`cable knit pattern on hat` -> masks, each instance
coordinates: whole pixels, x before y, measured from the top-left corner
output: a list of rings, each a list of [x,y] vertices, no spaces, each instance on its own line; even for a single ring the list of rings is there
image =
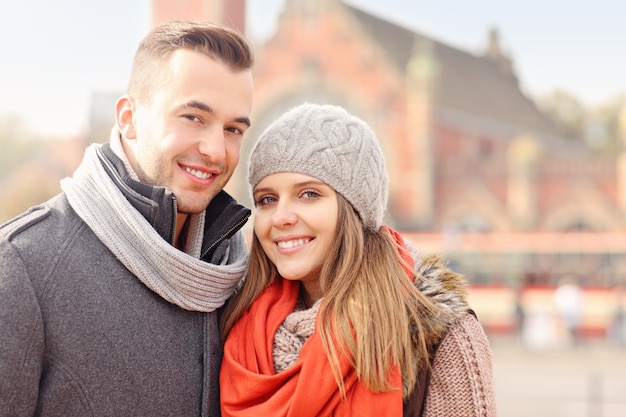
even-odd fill
[[[308,175],[323,181],[349,201],[359,214],[365,226],[373,230],[378,230],[382,224],[388,197],[388,177],[382,151],[374,133],[364,121],[350,114],[343,108],[331,105],[321,105],[306,103],[291,109],[275,121],[261,134],[250,155],[248,179],[252,189],[266,176],[278,172],[294,172]]]

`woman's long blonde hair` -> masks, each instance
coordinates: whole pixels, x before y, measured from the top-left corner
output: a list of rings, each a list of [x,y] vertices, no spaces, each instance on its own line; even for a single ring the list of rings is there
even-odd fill
[[[437,312],[432,302],[419,292],[404,270],[397,246],[385,228],[375,231],[365,229],[355,209],[338,193],[339,209],[337,238],[320,273],[320,284],[325,298],[319,309],[321,327],[316,330],[320,335],[335,378],[341,392],[345,393],[339,365],[342,356],[348,357],[359,378],[373,392],[381,392],[399,388],[390,386],[389,374],[397,365],[408,388],[403,394],[406,398],[414,385],[419,371],[429,366],[430,335],[432,331],[429,318]],[[251,305],[255,298],[275,279],[279,278],[276,268],[264,253],[255,234],[252,240],[248,271],[244,284],[228,304],[222,317],[221,329],[224,340],[235,323]]]

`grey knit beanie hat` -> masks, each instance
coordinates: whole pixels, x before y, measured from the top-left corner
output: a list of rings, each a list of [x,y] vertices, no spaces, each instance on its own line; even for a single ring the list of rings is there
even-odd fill
[[[383,154],[374,132],[364,121],[350,114],[343,107],[305,103],[293,108],[274,121],[260,136],[251,153],[249,162],[248,181],[252,190],[265,176],[279,172],[293,172],[305,174],[323,181],[344,197],[357,211],[366,227],[372,230],[378,230],[382,224],[388,196],[388,177]]]

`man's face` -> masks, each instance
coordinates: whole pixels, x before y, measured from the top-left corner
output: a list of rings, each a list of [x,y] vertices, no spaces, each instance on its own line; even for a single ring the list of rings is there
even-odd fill
[[[120,128],[124,137],[123,142],[125,151],[132,166],[142,182],[151,185],[169,187],[177,198],[178,212],[188,214],[202,212],[214,197],[227,183],[237,166],[243,133],[249,128],[253,91],[251,71],[233,72],[225,65],[197,52],[186,50],[177,50],[171,57],[161,79],[154,83],[156,89],[148,100],[123,99],[118,102],[118,120],[128,120]],[[128,108],[125,119],[120,114],[124,107]]]

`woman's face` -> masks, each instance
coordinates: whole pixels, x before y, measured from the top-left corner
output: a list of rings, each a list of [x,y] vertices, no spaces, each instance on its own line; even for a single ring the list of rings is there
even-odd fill
[[[305,291],[313,302],[322,296],[319,285],[319,274],[323,264],[330,255],[329,251],[336,238],[338,222],[338,201],[336,191],[318,179],[304,174],[285,172],[280,172],[265,177],[257,184],[253,194],[256,210],[254,221],[254,231],[264,251],[276,267],[280,275],[285,279],[301,281]]]

